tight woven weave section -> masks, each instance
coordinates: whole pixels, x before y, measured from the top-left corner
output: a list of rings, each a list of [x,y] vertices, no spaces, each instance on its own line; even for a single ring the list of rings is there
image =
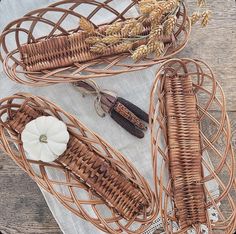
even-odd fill
[[[148,202],[145,197],[135,185],[130,181],[126,179],[124,175],[103,158],[93,151],[84,143],[71,134],[67,149],[65,153],[56,160],[63,165],[74,174],[84,181],[85,184],[91,188],[107,202],[109,206],[115,208],[115,210],[125,218],[129,220],[142,213],[143,210],[149,206]],[[8,124],[18,132],[21,133],[27,123],[36,118],[45,114],[45,113],[37,111],[29,106],[25,105],[16,112],[13,120],[9,120]]]
[[[87,146],[76,138],[71,138],[67,150],[58,160],[60,162],[67,168],[77,175],[98,194],[107,201],[110,206],[115,208],[121,215],[127,219],[132,219],[136,215],[140,214],[143,209],[148,206],[148,204],[145,198],[139,190],[120,173],[113,168],[110,164],[100,157],[95,153],[88,149],[88,146]]]
[[[172,179],[174,197],[176,209],[176,214],[179,220],[181,227],[185,227],[200,223],[201,224],[206,222],[205,199],[202,183],[201,149],[200,144],[200,136],[198,120],[198,116],[196,108],[196,99],[193,90],[191,76],[173,76],[167,78],[165,84],[166,113],[167,121],[167,127],[169,151],[169,159],[170,161],[169,166]]]
[[[21,56],[26,70],[31,71],[37,71],[56,68],[63,67],[71,65],[75,63],[80,63],[88,61],[104,56],[114,55],[126,52],[130,51],[129,50],[120,46],[120,43],[117,43],[107,48],[102,55],[90,51],[90,45],[85,42],[85,39],[91,35],[83,31],[80,31],[67,36],[61,36],[55,37],[40,41],[36,43],[26,44],[20,47]],[[134,49],[143,44],[146,43],[146,39],[137,42],[133,45],[133,49]],[[150,30],[150,26],[146,26],[143,31],[142,35],[146,35]],[[98,30],[103,33],[107,26],[101,26]]]

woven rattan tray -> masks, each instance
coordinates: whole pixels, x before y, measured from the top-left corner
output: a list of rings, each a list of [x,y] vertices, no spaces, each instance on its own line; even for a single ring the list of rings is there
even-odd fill
[[[231,144],[231,135],[229,121],[226,111],[224,94],[212,71],[204,62],[188,59],[172,59],[165,62],[158,71],[151,91],[150,108],[150,120],[152,151],[153,171],[156,197],[154,196],[148,184],[133,166],[118,152],[113,149],[99,137],[90,131],[75,118],[45,99],[25,94],[19,94],[0,100],[0,147],[24,170],[41,186],[56,197],[64,206],[80,217],[91,222],[100,229],[109,233],[141,233],[148,228],[157,215],[159,208],[163,227],[166,233],[196,233],[207,228],[209,233],[217,231],[224,233],[231,234],[236,226],[235,187],[235,159]],[[122,213],[118,206],[114,208],[98,195],[93,188],[86,185],[77,175],[77,168],[70,166],[66,169],[64,165],[70,165],[70,158],[62,156],[57,163],[44,163],[26,159],[19,133],[27,121],[41,114],[54,116],[66,122],[72,135],[89,149],[97,154],[117,171],[129,180],[139,197],[143,206],[135,213]],[[61,173],[64,179],[51,178],[50,169]],[[68,188],[68,194],[61,193],[60,186]],[[96,217],[92,216],[85,207],[92,209]],[[216,189],[210,190],[210,184],[218,185]],[[212,213],[218,216],[217,220],[212,220]],[[131,201],[126,201],[129,207],[134,207]],[[85,192],[86,199],[79,196]],[[214,131],[205,131],[212,126]],[[72,155],[72,160],[76,162],[77,158]],[[99,188],[97,193],[102,194]]]
[[[0,100],[0,148],[8,154],[37,184],[50,193],[62,203],[65,207],[78,216],[90,222],[103,231],[109,233],[141,233],[148,228],[156,216],[157,209],[154,195],[146,181],[126,158],[110,146],[98,136],[85,127],[79,120],[65,112],[57,106],[47,100],[27,94],[16,94],[16,95]],[[65,153],[52,163],[47,163],[39,161],[28,160],[22,145],[21,133],[27,123],[32,120],[42,115],[46,116],[49,115],[58,118],[66,123],[70,134],[70,139]]]
[[[111,50],[107,51],[105,57],[101,57],[92,55],[84,41],[86,36],[79,26],[81,16],[85,18],[95,26],[102,30],[108,25],[117,21],[125,21],[134,10],[137,12],[137,0],[126,1],[128,5],[121,10],[117,10],[114,6],[116,0],[88,1],[70,1],[61,1],[44,8],[35,10],[26,14],[21,18],[12,22],[3,30],[0,41],[1,53],[0,57],[3,62],[5,71],[12,80],[29,85],[44,85],[56,83],[61,83],[74,82],[83,79],[109,76],[126,72],[143,69],[160,62],[172,56],[184,48],[187,42],[190,31],[190,24],[185,7],[182,3],[179,11],[177,23],[173,35],[176,40],[168,39],[162,39],[168,43],[165,43],[165,53],[161,57],[155,58],[151,56],[135,63],[130,57],[130,53],[122,53],[114,46]],[[111,14],[112,20],[102,25],[96,25],[97,17],[105,12]],[[144,34],[151,30],[147,23]],[[86,16],[85,14],[84,7],[86,7]]]
[[[184,233],[193,231],[188,233],[203,233],[201,224],[208,228],[208,233],[233,233],[236,225],[235,188],[235,161],[234,154],[231,143],[231,131],[226,109],[224,94],[211,69],[203,62],[197,60],[185,59],[171,59],[163,64],[157,73],[156,78],[151,93],[150,109],[152,152],[153,169],[155,184],[156,196],[158,197],[163,226],[167,233]],[[218,221],[213,222],[208,214],[210,210],[214,210],[218,215]],[[209,184],[216,184],[219,189],[213,190],[209,190]],[[208,127],[213,127],[213,131],[206,131]],[[174,230],[176,223],[178,228]]]

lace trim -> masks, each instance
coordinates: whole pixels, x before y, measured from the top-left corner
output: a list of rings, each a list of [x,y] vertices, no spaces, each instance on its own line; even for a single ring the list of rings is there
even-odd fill
[[[160,217],[158,217],[152,224],[149,228],[149,229],[144,232],[143,234],[152,234],[156,231],[158,230],[159,232],[164,234],[165,233],[163,228],[162,221]],[[210,221],[212,221],[214,223],[218,221],[219,217],[219,215],[217,209],[214,207],[210,207],[207,211]],[[201,224],[200,229],[201,233],[204,234],[208,234],[209,232],[208,228],[205,224]],[[173,233],[179,231],[179,227],[177,223],[176,222],[172,222]],[[187,232],[187,234],[197,234],[196,230],[194,228],[190,228]],[[221,204],[218,204],[218,208],[220,205]]]

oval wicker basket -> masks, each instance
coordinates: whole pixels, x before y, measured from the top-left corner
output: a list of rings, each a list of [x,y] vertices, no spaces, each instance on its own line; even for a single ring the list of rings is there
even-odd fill
[[[35,86],[47,85],[57,83],[64,83],[75,82],[81,79],[95,78],[109,76],[126,72],[140,70],[161,62],[182,50],[186,45],[190,32],[190,22],[184,4],[181,5],[178,15],[178,18],[174,32],[175,41],[172,40],[165,45],[165,54],[157,59],[152,56],[135,63],[130,57],[130,53],[114,54],[115,49],[111,54],[104,57],[96,57],[92,56],[84,42],[84,37],[80,35],[81,30],[78,26],[81,17],[85,17],[88,21],[93,23],[97,27],[102,27],[117,21],[123,21],[129,18],[129,13],[136,9],[138,0],[133,0],[127,1],[127,6],[121,10],[117,10],[114,4],[116,0],[88,1],[81,0],[77,1],[70,0],[68,1],[61,1],[44,8],[32,11],[21,18],[12,22],[3,30],[0,41],[1,51],[0,57],[3,62],[6,74],[13,80],[20,83]],[[105,12],[110,14],[112,19],[104,25],[96,25],[97,16]],[[49,42],[53,44],[58,40],[56,48],[51,48],[52,52],[48,53],[47,47],[41,45],[35,46],[37,43],[53,38],[54,42]],[[24,51],[28,51],[33,57],[28,67],[25,63],[27,60],[22,58],[22,46]],[[67,50],[68,40],[72,43],[72,49]],[[57,51],[61,44],[64,43],[65,49]],[[66,38],[75,33],[79,34],[71,39]],[[34,62],[37,60],[38,64],[31,66],[32,61]],[[56,62],[51,58],[53,52]],[[77,62],[73,62],[75,57],[79,58]],[[29,50],[26,45],[33,45]],[[67,58],[68,53],[72,53],[71,57]],[[48,67],[58,67],[51,69],[45,69]],[[76,51],[76,56],[73,55],[74,51]],[[47,31],[46,35],[41,33]],[[41,51],[45,50],[45,54]],[[86,6],[86,11],[83,10]]]
[[[192,233],[200,233],[201,224],[208,228],[208,233],[233,233],[236,226],[235,183],[235,161],[234,154],[231,143],[231,131],[229,121],[226,110],[225,99],[223,91],[219,84],[216,80],[212,71],[205,63],[197,60],[185,59],[171,59],[163,64],[157,73],[156,78],[151,93],[150,111],[152,151],[153,170],[155,183],[155,192],[160,204],[160,211],[162,218],[163,227],[165,228],[166,233],[186,233],[191,227]],[[214,210],[218,216],[218,221],[214,223],[208,214],[209,210]],[[211,184],[216,185],[216,189],[210,190]],[[174,228],[177,224],[178,228]]]
[[[17,94],[0,100],[0,148],[8,154],[37,184],[57,198],[64,206],[76,215],[90,222],[102,231],[109,233],[142,233],[149,227],[156,216],[158,211],[156,205],[155,197],[147,182],[127,159],[120,153],[115,150],[99,137],[88,129],[77,119],[45,99],[27,94]],[[48,115],[53,116],[63,121],[67,124],[70,135],[70,140],[66,151],[58,160],[51,163],[47,163],[27,159],[23,147],[20,133],[27,123],[36,117],[41,115]],[[118,202],[128,218],[118,212],[116,207],[112,208],[102,197],[98,195],[97,191],[101,194],[105,194],[107,198],[115,204]],[[131,213],[132,205],[137,196],[138,204],[144,198],[146,205],[141,208],[139,214]],[[128,181],[128,186],[124,185],[124,180]],[[132,194],[133,199],[126,199]],[[118,181],[115,177],[122,178]],[[95,186],[87,186],[92,183]],[[87,153],[83,152],[84,148]],[[82,178],[77,175],[82,175]]]

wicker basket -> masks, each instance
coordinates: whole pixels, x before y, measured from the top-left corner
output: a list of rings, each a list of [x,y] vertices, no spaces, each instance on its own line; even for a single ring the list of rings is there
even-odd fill
[[[136,8],[138,0],[127,1],[127,6],[123,10],[119,11],[112,7],[116,0],[88,1],[81,0],[77,1],[68,0],[70,1],[63,1],[53,4],[48,7],[32,11],[27,14],[23,17],[10,23],[3,31],[0,39],[1,53],[0,57],[3,62],[5,71],[10,78],[15,81],[24,84],[38,86],[59,83],[66,83],[78,81],[80,79],[95,78],[114,75],[126,72],[140,70],[161,62],[182,50],[186,44],[190,33],[190,25],[184,4],[182,5],[178,14],[178,19],[174,33],[175,41],[171,39],[162,39],[168,41],[165,45],[165,54],[159,58],[149,57],[136,63],[130,58],[130,53],[121,52],[115,47],[106,52],[106,57],[96,56],[90,52],[88,46],[84,41],[86,36],[82,30],[78,27],[78,23],[81,17],[85,17],[102,31],[108,25],[116,21],[125,21],[128,17],[129,13]],[[96,25],[96,16],[103,12],[109,12],[113,19],[105,25]],[[89,14],[84,15],[83,6],[90,10]],[[46,35],[42,35],[41,29],[49,31]],[[147,24],[144,34],[151,30]],[[14,45],[10,44],[13,40]]]
[[[154,195],[146,181],[126,158],[111,147],[98,136],[89,130],[74,117],[68,114],[52,103],[42,98],[36,97],[26,94],[16,94],[16,95],[0,100],[0,147],[41,187],[53,195],[68,209],[76,215],[90,222],[103,231],[109,233],[141,233],[147,229],[157,215],[157,209]],[[53,116],[63,121],[67,124],[70,135],[70,140],[66,152],[52,163],[47,163],[27,159],[23,148],[20,134],[28,122],[42,115],[48,115]]]
[[[229,121],[226,111],[224,95],[222,89],[216,80],[212,71],[205,63],[197,60],[183,59],[172,59],[165,62],[159,70],[151,92],[150,113],[153,171],[154,176],[156,199],[147,183],[132,165],[119,153],[114,150],[99,137],[87,129],[76,119],[45,99],[24,94],[20,94],[0,100],[0,147],[43,188],[52,194],[67,208],[77,215],[89,221],[102,230],[109,233],[141,233],[146,230],[158,213],[158,204],[160,204],[160,213],[166,233],[184,233],[191,228],[200,233],[201,223],[208,227],[209,232],[232,233],[236,226],[235,187],[235,161],[234,154],[231,144],[231,135]],[[63,162],[68,165],[64,159],[52,164],[26,160],[19,133],[27,121],[31,119],[35,112],[54,116],[66,122],[72,133],[90,149],[106,160],[114,168],[122,174],[141,192],[150,206],[142,211],[133,219],[128,220],[123,218],[102,199],[75,174],[63,166]],[[55,170],[63,175],[64,180],[51,179],[50,170]],[[214,210],[220,218],[217,222],[212,222],[208,213],[209,209]],[[209,190],[209,183],[217,184],[218,190]],[[68,193],[64,194],[60,190],[60,186],[68,188]],[[96,215],[95,219],[87,210],[88,205]],[[86,193],[87,199],[78,197],[80,193]],[[213,126],[212,131],[206,130]],[[174,229],[177,225],[178,230]]]
[[[236,226],[235,185],[235,162],[234,153],[231,144],[231,133],[229,121],[226,111],[224,94],[211,69],[203,62],[197,60],[183,59],[171,59],[163,64],[157,73],[155,82],[151,92],[150,113],[153,169],[155,184],[156,195],[160,204],[160,211],[163,223],[166,233],[186,233],[189,229],[197,231],[189,233],[200,233],[201,224],[205,225],[210,233],[217,231],[220,233],[233,233]],[[213,209],[218,214],[219,220],[214,223],[208,215],[209,210]],[[209,190],[209,183],[217,184],[218,188],[218,192]],[[175,232],[173,227],[177,224],[178,228]],[[210,126],[213,126],[212,132],[208,130]]]

